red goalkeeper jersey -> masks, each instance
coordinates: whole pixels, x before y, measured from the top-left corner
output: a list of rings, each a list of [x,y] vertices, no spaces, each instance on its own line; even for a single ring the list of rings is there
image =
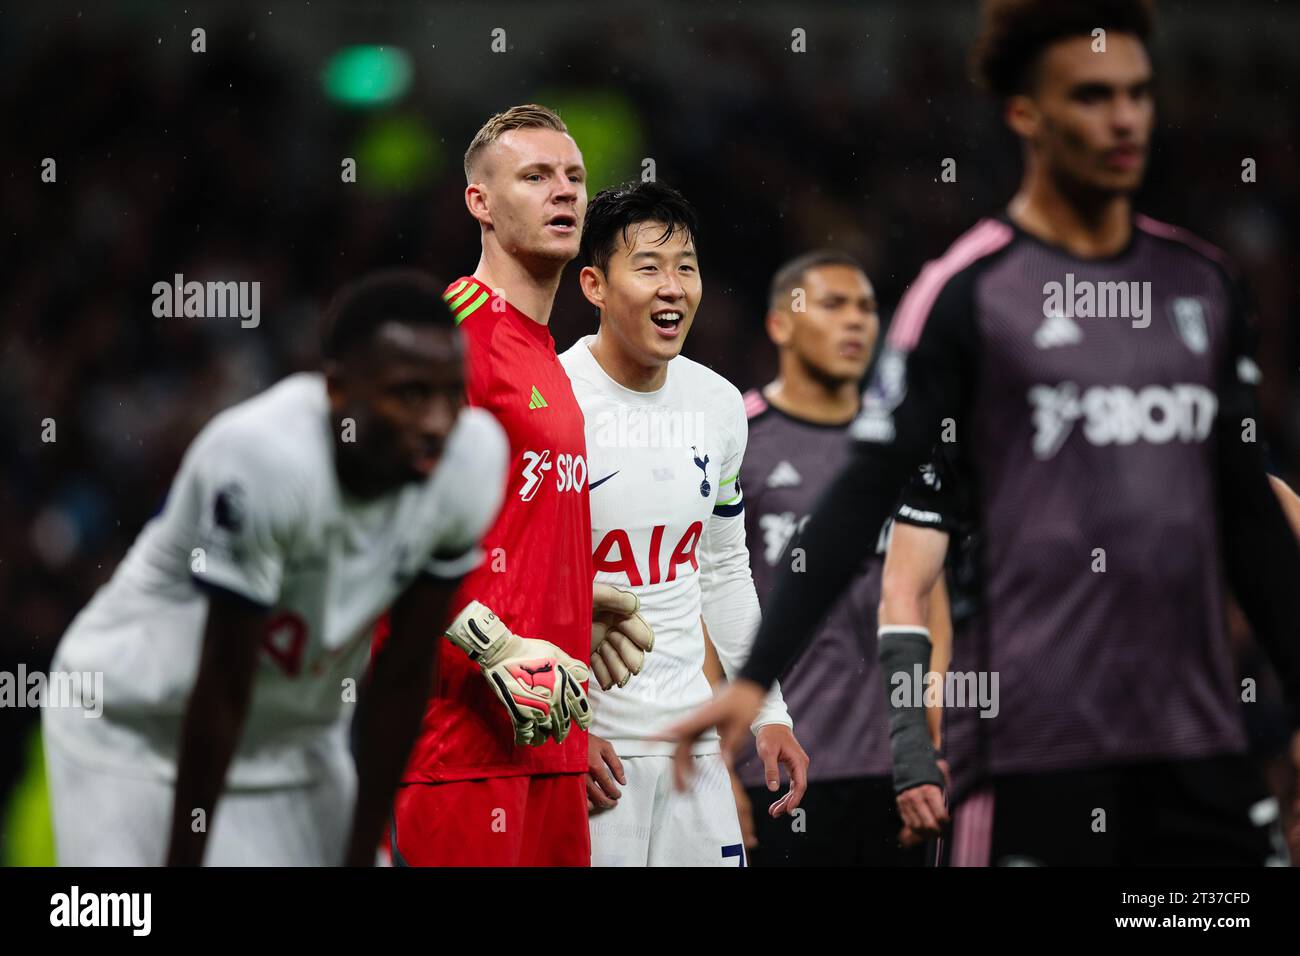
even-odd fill
[[[444,295],[468,341],[468,403],[492,411],[508,435],[511,461],[504,506],[483,540],[484,563],[465,578],[454,602],[453,613],[475,598],[493,610],[516,634],[549,641],[584,663],[589,661],[593,578],[584,419],[547,327],[533,321],[471,276],[454,281]],[[505,776],[581,772],[587,770],[587,734],[574,725],[564,744],[516,747],[510,718],[477,667],[465,654],[440,636],[438,680],[404,778],[408,782],[434,782]]]

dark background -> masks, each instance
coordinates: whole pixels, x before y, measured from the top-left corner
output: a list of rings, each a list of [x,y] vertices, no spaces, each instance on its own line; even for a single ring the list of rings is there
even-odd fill
[[[462,151],[485,117],[520,101],[557,107],[583,150],[596,188],[640,176],[644,158],[700,207],[704,300],[685,352],[748,389],[773,377],[776,359],[762,329],[766,283],[781,261],[814,247],[835,246],[859,257],[875,282],[886,318],[917,271],[980,216],[998,210],[1019,181],[1018,153],[993,104],[969,80],[966,55],[978,25],[976,3],[328,3],[84,3],[0,11],[0,204],[4,221],[0,287],[0,670],[46,667],[55,641],[159,505],[187,443],[213,412],[317,361],[317,315],[337,286],[375,266],[412,263],[448,280],[475,268],[479,233],[463,207]],[[1300,64],[1300,6],[1289,2],[1162,2],[1155,44],[1159,130],[1140,210],[1187,227],[1228,250],[1241,267],[1260,306],[1263,427],[1280,473],[1295,479],[1300,439],[1296,272],[1300,242],[1297,81]],[[9,840],[0,835],[0,861],[45,859],[33,710],[0,707],[0,809],[15,791]],[[152,285],[180,273],[188,280],[260,280],[262,324],[245,330],[236,319],[154,318]],[[373,44],[408,63],[410,85],[390,100],[362,107],[341,101],[324,80],[340,49]],[[595,324],[570,272],[558,297],[551,330],[561,351]],[[342,157],[358,160],[358,182],[340,182]],[[939,181],[944,158],[957,159],[957,183]],[[1258,182],[1240,181],[1244,157],[1258,161]],[[57,160],[57,183],[40,181],[43,158]],[[193,27],[206,29],[206,53],[191,51]],[[806,30],[806,53],[791,52],[793,29]],[[493,29],[504,29],[508,52],[491,52]],[[40,440],[45,418],[55,419],[57,441]]]

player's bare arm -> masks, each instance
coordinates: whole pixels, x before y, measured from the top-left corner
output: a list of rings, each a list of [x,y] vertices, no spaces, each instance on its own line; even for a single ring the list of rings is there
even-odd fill
[[[446,622],[450,615],[450,604],[460,579],[444,580],[420,574],[390,609],[390,636],[375,656],[358,719],[357,748],[358,795],[345,862],[348,866],[371,866],[406,761],[418,732],[430,689],[436,683],[437,643],[429,634],[429,621]]]
[[[929,598],[929,628],[931,636],[931,652],[929,672],[939,680],[947,672],[951,657],[953,633],[950,602],[945,577],[941,574],[932,589]],[[936,750],[940,747],[943,703],[941,698],[935,706],[927,706],[926,713],[929,730]]]
[[[209,587],[209,603],[198,675],[182,727],[168,861],[169,866],[199,866],[202,862],[208,832],[227,771],[238,744],[250,704],[259,649],[268,616],[267,609],[230,592]]]

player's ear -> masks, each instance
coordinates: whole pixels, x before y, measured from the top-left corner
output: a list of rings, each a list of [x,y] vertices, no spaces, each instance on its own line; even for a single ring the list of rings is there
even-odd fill
[[[793,328],[793,318],[789,312],[779,309],[770,309],[767,314],[765,320],[766,329],[770,339],[775,345],[782,347],[788,344],[792,336]]]
[[[1024,95],[1017,95],[1009,98],[1006,103],[1004,114],[1004,120],[1013,132],[1019,137],[1031,143],[1037,136],[1039,129],[1040,114],[1032,99]]]
[[[482,225],[488,226],[492,225],[492,218],[487,206],[485,183],[479,182],[472,182],[467,185],[465,193],[465,203],[472,217]]]
[[[601,270],[592,266],[584,266],[579,275],[580,286],[584,295],[590,303],[598,309],[603,309],[605,302],[605,277]]]

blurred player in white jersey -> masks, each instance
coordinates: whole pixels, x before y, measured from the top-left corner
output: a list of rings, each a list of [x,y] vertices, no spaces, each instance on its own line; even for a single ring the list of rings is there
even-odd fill
[[[463,408],[464,349],[436,281],[418,272],[397,270],[374,274],[341,291],[330,307],[324,334],[324,372],[296,374],[214,418],[189,446],[161,513],[146,526],[110,581],[73,622],[56,652],[54,671],[103,673],[102,716],[83,708],[45,708],[43,722],[58,855],[64,865],[195,865],[205,858],[213,865],[326,865],[371,863],[423,709],[436,645],[428,621],[449,619],[449,601],[461,576],[480,562],[479,537],[499,509],[505,482],[506,442],[500,427],[486,411]],[[346,731],[368,665],[369,637],[377,616],[392,605],[392,633],[363,688],[354,767]]]
[[[674,189],[655,183],[639,183],[602,192],[589,204],[581,245],[583,294],[599,310],[600,327],[561,356],[586,420],[595,582],[636,593],[641,614],[654,631],[654,651],[636,677],[609,669],[593,654],[594,687],[589,782],[593,865],[745,865],[736,807],[717,735],[706,735],[695,747],[695,786],[686,794],[671,791],[671,745],[655,735],[712,695],[704,670],[704,623],[728,676],[745,660],[761,614],[749,566],[739,474],[747,442],[747,417],[740,392],[719,375],[679,354],[699,304],[702,289],[695,243],[697,220],[693,208]],[[776,687],[751,728],[791,777],[791,790],[776,805],[776,813],[796,810],[806,783],[807,757],[793,735],[791,721]]]

